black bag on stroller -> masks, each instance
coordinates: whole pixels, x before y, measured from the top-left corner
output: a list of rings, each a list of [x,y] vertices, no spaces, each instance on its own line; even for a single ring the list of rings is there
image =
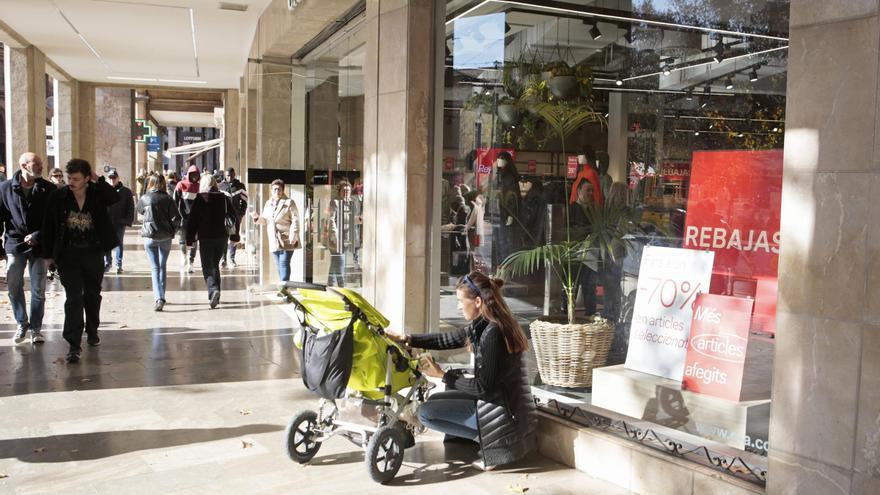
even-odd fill
[[[343,330],[332,332],[328,334],[322,334],[310,328],[303,328],[303,355],[301,371],[303,382],[308,389],[324,399],[334,399],[343,397],[352,371],[353,339],[353,328],[351,324]]]

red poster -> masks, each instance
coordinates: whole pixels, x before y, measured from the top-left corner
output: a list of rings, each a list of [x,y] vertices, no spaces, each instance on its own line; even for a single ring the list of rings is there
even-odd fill
[[[536,166],[536,160],[529,160],[528,162],[527,169],[528,173],[533,174],[535,174],[537,169]]]
[[[577,176],[578,170],[578,163],[577,156],[568,156],[567,161],[567,172],[566,177],[569,179],[573,179]]]
[[[661,166],[660,176],[661,174],[665,180],[672,181],[687,181],[690,177],[690,163],[684,162],[664,162]]]
[[[744,366],[748,344],[748,339],[753,300],[743,298],[710,294],[699,294],[696,299],[693,315],[682,384],[684,389],[733,401],[740,401]]]
[[[477,188],[481,185],[492,172],[493,166],[498,154],[506,150],[515,160],[515,150],[503,148],[491,148],[487,149],[479,148],[475,151],[477,152],[475,167],[476,179]]]
[[[783,150],[765,151],[735,151],[693,152],[683,246],[692,249],[715,251],[716,255],[710,293],[752,298],[755,302],[755,314],[751,322],[752,331],[775,333],[776,284],[778,265]]]

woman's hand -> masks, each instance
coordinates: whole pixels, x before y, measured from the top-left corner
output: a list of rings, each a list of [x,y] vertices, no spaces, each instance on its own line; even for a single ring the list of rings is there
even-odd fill
[[[430,377],[439,378],[443,378],[445,373],[433,359],[429,356],[422,356],[420,359],[420,370],[425,374]]]
[[[385,336],[394,342],[403,345],[408,345],[409,340],[408,336],[402,334],[398,334],[393,332],[389,330],[385,330]]]

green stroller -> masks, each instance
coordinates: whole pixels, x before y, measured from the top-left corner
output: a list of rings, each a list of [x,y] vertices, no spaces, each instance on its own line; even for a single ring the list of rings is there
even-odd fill
[[[312,460],[323,442],[337,434],[364,448],[366,468],[374,482],[387,483],[393,479],[402,465],[404,450],[414,444],[414,436],[426,430],[418,421],[418,406],[425,400],[432,385],[418,369],[418,360],[386,336],[384,330],[390,322],[359,294],[349,289],[288,281],[281,290],[283,296],[294,306],[301,328],[295,337],[295,345],[302,350],[302,379],[306,387],[320,397],[317,411],[309,410],[301,411],[290,421],[285,434],[285,449],[292,460],[302,464]]]

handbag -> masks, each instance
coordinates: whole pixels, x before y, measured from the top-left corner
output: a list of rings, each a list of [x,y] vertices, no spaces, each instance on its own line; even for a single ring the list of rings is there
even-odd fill
[[[229,204],[229,200],[226,203],[224,218],[224,222],[225,228],[227,235],[232,236],[238,234],[238,219],[234,211],[230,211]]]

